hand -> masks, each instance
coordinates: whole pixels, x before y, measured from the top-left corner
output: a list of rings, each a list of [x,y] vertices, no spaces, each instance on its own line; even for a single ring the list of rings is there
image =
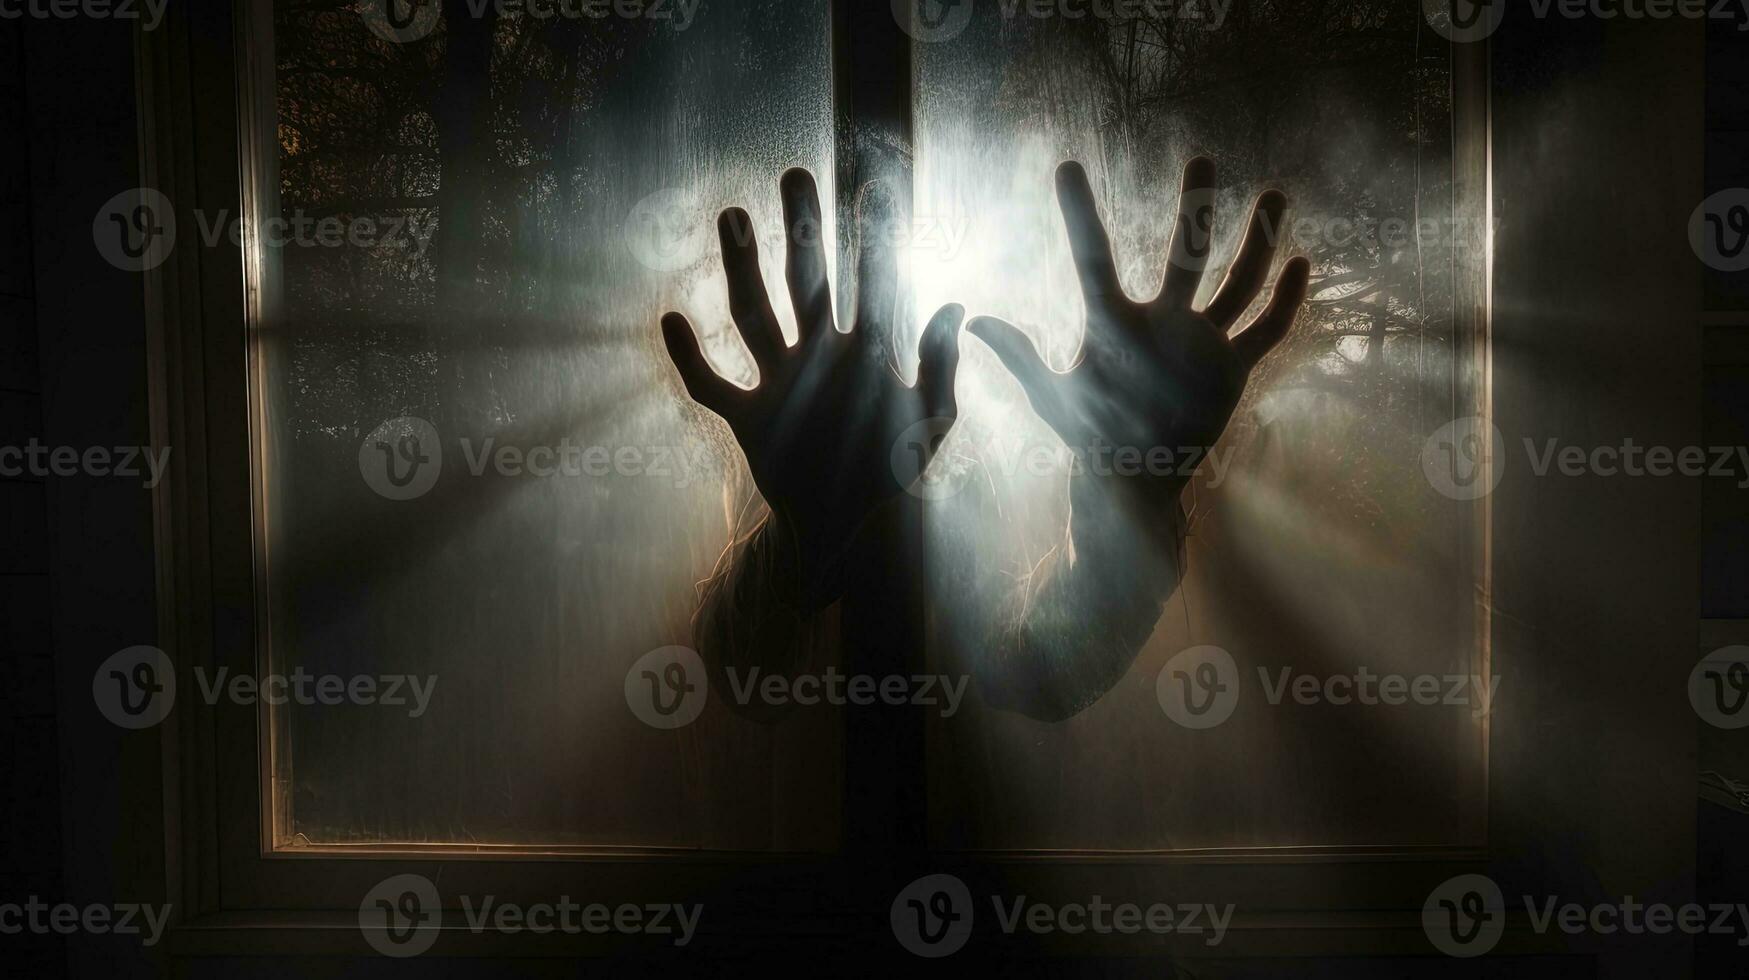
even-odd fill
[[[1099,218],[1087,175],[1078,163],[1064,163],[1057,172],[1057,191],[1085,300],[1087,324],[1081,359],[1066,373],[1051,371],[1022,332],[997,318],[979,317],[967,329],[989,345],[1021,384],[1034,410],[1075,452],[1162,448],[1181,458],[1184,450],[1210,451],[1227,426],[1252,369],[1287,334],[1306,295],[1310,263],[1295,257],[1283,270],[1267,307],[1241,332],[1229,338],[1232,327],[1260,293],[1272,264],[1287,199],[1278,191],[1267,191],[1257,199],[1246,235],[1224,282],[1204,311],[1192,308],[1209,252],[1216,170],[1210,159],[1198,157],[1186,166],[1170,257],[1161,294],[1145,304],[1131,301],[1120,286],[1109,238]],[[1156,476],[1114,476],[1109,482],[1124,505],[1142,509],[1141,518],[1152,521],[1173,508],[1188,477],[1175,473]]]
[[[880,196],[866,193],[860,208],[856,320],[848,334],[836,328],[823,246],[821,212],[814,180],[804,169],[786,172],[780,184],[787,238],[786,277],[798,325],[798,344],[786,346],[763,282],[751,219],[739,208],[723,212],[718,224],[732,317],[758,368],[756,387],[745,391],[716,374],[706,361],[692,327],[682,315],[670,312],[661,321],[667,348],[691,398],[726,420],[746,455],[754,481],[784,532],[792,536],[807,569],[840,556],[870,513],[903,490],[891,461],[891,449],[901,433],[924,420],[940,419],[931,429],[942,435],[957,415],[954,391],[962,308],[948,305],[935,315],[921,338],[917,386],[906,386],[892,365],[890,351],[897,284],[897,265],[878,224],[888,218]],[[931,455],[940,438],[924,448]]]

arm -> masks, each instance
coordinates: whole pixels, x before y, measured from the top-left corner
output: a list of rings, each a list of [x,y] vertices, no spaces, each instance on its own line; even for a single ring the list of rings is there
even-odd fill
[[[937,313],[922,334],[917,383],[907,387],[893,368],[889,354],[897,279],[895,259],[882,232],[887,210],[880,198],[867,195],[859,209],[858,292],[855,322],[847,333],[836,328],[823,248],[821,213],[814,181],[804,170],[786,172],[781,185],[787,241],[786,277],[800,335],[795,346],[786,346],[761,276],[753,227],[745,212],[731,208],[718,222],[733,319],[759,370],[757,387],[744,391],[716,374],[707,363],[687,319],[671,312],[661,322],[668,351],[691,397],[729,423],[769,512],[750,532],[733,542],[706,585],[693,632],[703,658],[715,668],[758,665],[771,672],[805,664],[818,632],[817,616],[854,586],[860,564],[853,547],[864,526],[904,490],[887,451],[901,432],[931,420],[944,432],[957,413],[954,396],[961,308],[949,306]]]
[[[1057,547],[1018,581],[1010,575],[992,574],[970,557],[979,543],[974,528],[988,517],[966,512],[945,531],[949,544],[938,550],[932,572],[940,619],[954,642],[972,653],[968,665],[987,704],[1044,721],[1063,721],[1090,706],[1123,677],[1155,628],[1180,579],[1182,548],[1181,520],[1166,514],[1157,525],[1122,511],[1099,484],[1079,476],[1070,483],[1071,523]],[[971,500],[964,506],[982,510],[984,501]]]
[[[1186,167],[1169,262],[1160,295],[1145,304],[1129,300],[1119,283],[1111,248],[1084,171],[1073,162],[1058,169],[1058,193],[1088,313],[1081,359],[1068,374],[1051,371],[1022,332],[1000,320],[979,317],[967,329],[990,346],[1020,383],[1033,409],[1073,450],[1213,448],[1224,431],[1255,365],[1285,336],[1306,296],[1310,264],[1298,257],[1286,265],[1266,308],[1239,333],[1228,335],[1261,292],[1272,264],[1286,199],[1274,190],[1260,196],[1230,273],[1205,310],[1192,307],[1207,261],[1215,182],[1214,164],[1200,157]],[[1172,475],[1126,475],[1088,470],[1071,478],[1072,517],[1066,545],[1021,589],[992,603],[957,603],[958,638],[980,637],[974,660],[980,688],[994,705],[1050,721],[1069,717],[1096,701],[1124,675],[1151,633],[1181,577],[1183,522],[1179,499],[1188,478]]]

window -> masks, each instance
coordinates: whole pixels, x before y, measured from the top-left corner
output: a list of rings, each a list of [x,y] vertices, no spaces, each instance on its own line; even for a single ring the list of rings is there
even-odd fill
[[[323,2],[272,3],[274,139],[262,212],[288,220],[338,218],[358,232],[338,247],[257,247],[262,303],[253,330],[265,643],[278,673],[408,675],[436,680],[423,714],[292,705],[270,709],[269,846],[292,853],[354,847],[826,851],[836,846],[841,719],[815,711],[764,727],[718,710],[675,732],[641,725],[622,698],[628,667],[646,650],[687,641],[695,589],[754,502],[738,451],[677,392],[653,325],[664,308],[689,313],[720,371],[749,383],[752,368],[730,327],[710,221],[726,205],[746,206],[759,223],[768,283],[782,279],[776,176],[806,166],[831,196],[837,142],[830,6],[747,0],[701,4],[689,19],[535,19],[518,13],[414,22],[415,39]],[[1421,448],[1440,425],[1475,413],[1474,355],[1463,321],[1484,235],[1473,205],[1460,201],[1452,51],[1409,5],[1359,1],[1232,10],[1230,22],[1032,18],[981,6],[960,34],[914,45],[914,232],[909,269],[915,311],[953,300],[1021,324],[1061,368],[1074,356],[1082,316],[1049,180],[1058,159],[1077,157],[1094,173],[1133,295],[1155,289],[1179,167],[1195,151],[1216,156],[1224,171],[1216,256],[1230,254],[1236,220],[1257,188],[1275,183],[1294,199],[1286,247],[1315,261],[1312,311],[1289,346],[1267,362],[1193,494],[1191,571],[1126,683],[1070,723],[1052,727],[976,708],[930,730],[931,842],[949,849],[1171,851],[1242,848],[1465,847],[1483,840],[1486,721],[1467,704],[1430,714],[1242,711],[1215,733],[1176,729],[1158,707],[1153,680],[1176,651],[1206,643],[1230,649],[1254,695],[1302,670],[1438,675],[1487,674],[1475,621],[1477,509],[1437,493],[1420,468]],[[1060,538],[1068,514],[1061,474],[1004,470],[1002,457],[1054,442],[992,356],[970,340],[951,459],[996,475],[1003,517],[942,511],[985,528],[988,553],[1017,578]],[[1395,788],[1386,802],[1358,790],[1382,777]],[[1349,766],[1362,749],[1389,772]]]
[[[640,725],[621,697],[628,667],[647,649],[685,640],[696,586],[752,496],[738,457],[680,397],[655,338],[654,315],[678,307],[709,331],[711,358],[730,375],[746,365],[730,336],[707,222],[736,202],[776,241],[776,175],[806,165],[842,207],[855,93],[887,83],[842,60],[844,10],[753,2],[701,5],[692,24],[438,20],[423,40],[388,42],[346,8],[279,0],[244,5],[240,130],[246,215],[370,220],[377,232],[319,249],[247,240],[249,397],[228,395],[226,307],[207,308],[212,466],[253,453],[253,505],[212,484],[215,580],[255,583],[255,596],[215,587],[214,658],[242,672],[265,650],[273,670],[437,676],[426,713],[217,707],[183,736],[221,772],[211,833],[226,908],[344,909],[393,863],[427,855],[629,860],[588,873],[641,888],[643,860],[833,852],[840,846],[848,719],[805,711],[771,728],[718,711],[675,733]],[[1310,710],[1299,727],[1265,729],[1240,714],[1214,737],[1170,728],[1152,697],[1159,666],[1186,643],[1227,643],[1245,668],[1290,666],[1275,657],[1307,608],[1338,624],[1379,608],[1400,610],[1390,636],[1310,638],[1329,665],[1437,673],[1486,669],[1486,617],[1469,606],[1486,573],[1486,511],[1432,496],[1417,469],[1427,432],[1486,405],[1482,319],[1480,77],[1413,17],[1356,2],[1362,28],[1330,27],[1326,62],[1282,63],[1271,85],[1215,66],[1249,63],[1278,36],[1267,22],[1159,39],[1135,24],[972,23],[958,40],[915,44],[913,309],[948,298],[1015,319],[1065,365],[1080,315],[1046,286],[1068,280],[1048,174],[1057,156],[1078,155],[1095,173],[1133,292],[1147,293],[1176,165],[1194,148],[1220,157],[1232,207],[1263,181],[1283,182],[1312,226],[1286,230],[1319,264],[1316,326],[1273,360],[1233,431],[1228,480],[1198,487],[1192,575],[1127,681],[1083,717],[1051,729],[975,709],[929,732],[929,844],[974,852],[1461,851],[1481,839],[1486,722],[1461,712],[1426,730],[1337,728]],[[682,448],[702,469],[686,480],[636,467],[608,478],[544,478],[488,455],[500,448],[561,447]],[[970,340],[963,379],[968,437],[1045,441],[992,361]],[[987,542],[1009,568],[1066,520],[1053,478],[1018,475],[1002,488],[1020,530]],[[440,477],[412,500],[375,490],[360,465],[394,463],[411,417],[433,426],[445,451]],[[1392,738],[1402,798],[1359,813],[1339,798],[1344,745]],[[991,277],[991,255],[1012,244],[1031,250],[1024,282]],[[1291,575],[1323,583],[1323,595],[1279,588],[1258,604],[1242,583]],[[1377,240],[1410,214],[1437,215],[1415,249]],[[1343,561],[1304,571],[1309,552],[1335,541]],[[459,861],[447,873],[492,882],[488,863]],[[223,159],[225,129],[202,130],[202,152]],[[781,249],[765,248],[767,281],[781,281]],[[191,815],[208,802],[197,785],[182,800]]]

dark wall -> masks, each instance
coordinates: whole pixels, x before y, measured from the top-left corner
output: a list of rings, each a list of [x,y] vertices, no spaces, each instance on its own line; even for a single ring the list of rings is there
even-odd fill
[[[1749,286],[1748,270],[1734,273],[1711,271],[1707,275],[1706,309],[1711,318],[1707,338],[1709,347],[1707,445],[1749,445],[1749,346]],[[1749,186],[1749,31],[1738,30],[1737,23],[1722,20],[1710,25],[1707,50],[1706,167],[1706,195]],[[1706,539],[1704,555],[1702,616],[1713,619],[1749,619],[1749,496],[1735,485],[1745,474],[1734,473],[1729,477],[1708,480],[1705,495]]]
[[[0,532],[6,545],[0,549],[0,738],[8,749],[0,758],[0,780],[7,792],[0,822],[0,901],[19,901],[32,896],[57,902],[61,894],[61,875],[54,670],[50,634],[46,487],[42,480],[23,475],[0,478]],[[0,251],[0,446],[24,446],[43,435],[43,410],[31,244],[29,138],[22,31],[17,21],[0,20]],[[63,944],[59,937],[26,934],[7,938],[7,965],[21,975],[51,977],[64,975]]]
[[[0,707],[7,792],[0,902],[36,897],[77,906],[164,902],[162,808],[150,786],[157,781],[155,732],[128,733],[104,720],[92,698],[92,678],[100,662],[124,647],[156,643],[152,502],[140,479],[82,474],[0,482],[0,587],[5,615],[0,631],[6,645]],[[121,20],[0,19],[0,353],[0,445],[20,445],[35,437],[48,447],[141,447],[149,444],[142,279],[106,264],[94,245],[92,219],[110,196],[139,184],[133,23]],[[136,937],[82,934],[60,937],[4,936],[2,975],[127,977],[155,975],[152,957]]]

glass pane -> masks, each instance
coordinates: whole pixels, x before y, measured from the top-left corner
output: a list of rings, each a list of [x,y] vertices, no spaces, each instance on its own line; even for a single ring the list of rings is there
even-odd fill
[[[1229,430],[1185,500],[1193,512],[1188,574],[1131,671],[1097,704],[1059,725],[971,706],[932,729],[931,817],[940,847],[1150,849],[1475,843],[1485,810],[1483,724],[1469,705],[1300,705],[1290,691],[1272,707],[1267,686],[1298,675],[1469,675],[1476,667],[1473,578],[1462,547],[1474,506],[1439,494],[1421,468],[1423,444],[1462,411],[1455,396],[1453,267],[1467,230],[1454,218],[1450,47],[1425,25],[1416,3],[1283,1],[1232,8],[1218,29],[1207,20],[1028,16],[1057,6],[979,4],[968,25],[941,19],[918,45],[916,207],[924,219],[956,232],[911,259],[918,310],[952,300],[1019,325],[1059,371],[1076,360],[1084,311],[1053,189],[1052,170],[1064,158],[1085,163],[1112,233],[1124,286],[1138,300],[1159,292],[1181,168],[1194,154],[1213,156],[1221,170],[1214,259],[1227,261],[1253,197],[1266,186],[1280,186],[1293,202],[1283,252],[1312,258],[1314,295],[1296,333],[1258,369]],[[1060,441],[1030,410],[1019,388],[982,343],[966,340],[959,387],[962,418],[935,464],[973,468],[989,492],[957,494],[936,511],[933,563],[951,563],[960,528],[974,527],[986,595],[989,622],[1015,616],[1021,592],[1061,566],[1070,503]],[[1225,648],[1238,666],[1239,700],[1230,719],[1205,731],[1179,726],[1162,709],[1155,682],[1172,656],[1201,644]],[[989,635],[941,635],[936,660],[966,659]],[[1036,471],[1026,462],[1040,446],[1059,460]],[[1204,281],[1204,303],[1223,274],[1215,268]]]
[[[608,5],[608,17],[532,18],[486,3],[479,18],[416,14],[405,24],[373,23],[331,0],[276,0],[277,199],[265,212],[287,220],[338,218],[350,232],[334,242],[294,242],[262,251],[269,301],[257,330],[270,636],[276,672],[434,678],[426,709],[292,702],[272,712],[276,845],[407,842],[803,849],[829,847],[836,834],[837,721],[812,711],[770,727],[733,717],[714,698],[696,723],[670,731],[640,721],[625,693],[641,655],[669,644],[688,645],[698,584],[749,511],[754,493],[727,430],[685,398],[661,345],[656,318],[666,308],[689,314],[722,372],[750,382],[752,365],[730,327],[712,220],[729,203],[749,208],[765,242],[781,236],[776,178],[792,165],[813,169],[830,201],[832,115],[828,6],[775,0]],[[767,280],[781,282],[781,250],[766,248]]]

